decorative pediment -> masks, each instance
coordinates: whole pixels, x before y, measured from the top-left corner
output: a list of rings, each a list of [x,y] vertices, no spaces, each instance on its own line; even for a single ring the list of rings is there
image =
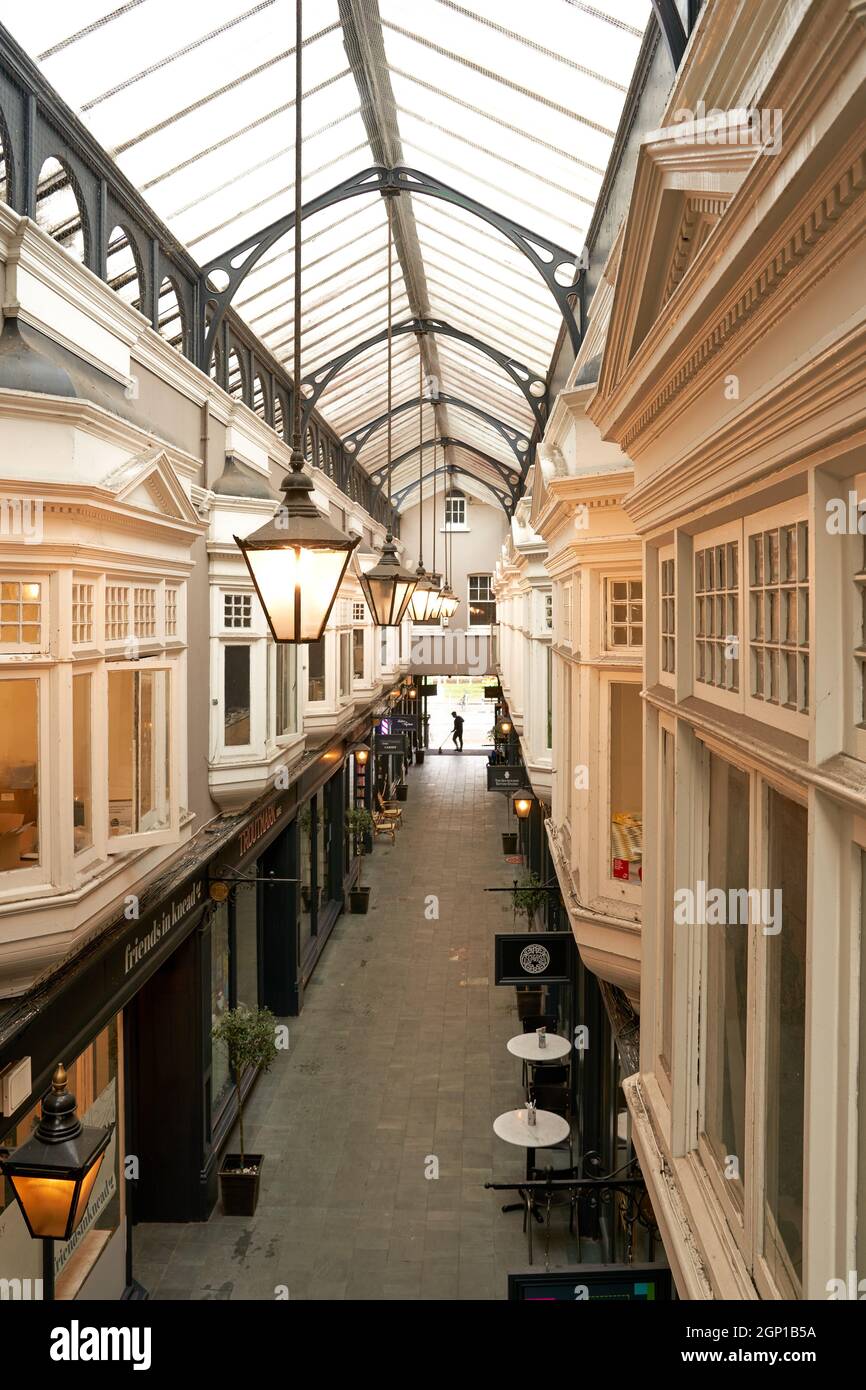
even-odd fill
[[[678,296],[687,294],[688,275],[700,260],[731,199],[760,153],[745,125],[741,133],[735,122],[727,122],[724,142],[718,142],[719,131],[705,119],[649,133],[640,149],[633,193],[625,225],[604,358],[599,380],[599,396],[610,396],[663,310],[672,312]]]
[[[117,501],[137,510],[152,513],[160,518],[200,526],[200,519],[178,478],[164,449],[154,448],[141,455],[130,458],[103,479],[101,486],[112,493]]]

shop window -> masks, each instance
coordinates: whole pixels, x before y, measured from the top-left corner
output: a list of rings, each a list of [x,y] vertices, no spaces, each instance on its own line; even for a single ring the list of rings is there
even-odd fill
[[[468,589],[469,625],[488,625],[495,622],[496,606],[492,586],[492,575],[488,574],[468,575]]]
[[[258,1006],[259,999],[258,976],[258,915],[257,910],[258,884],[240,886],[235,895],[234,911],[235,923],[235,937],[234,941],[237,1005],[243,1005],[254,1011]],[[259,875],[258,863],[249,867],[250,875]]]
[[[734,692],[739,691],[739,626],[738,611],[739,589],[739,542],[729,541],[695,551],[695,679],[719,690]]]
[[[809,708],[808,553],[808,530],[805,522],[775,527],[749,536],[749,629],[751,694],[753,698],[800,713],[807,713]]]
[[[214,1028],[230,1007],[229,906],[224,902],[215,910],[211,923],[211,1023]],[[211,1090],[211,1112],[213,1120],[220,1114],[231,1092],[232,1082],[225,1043],[212,1042]]]
[[[2,678],[0,682],[0,872],[28,868],[39,863],[39,790],[38,777],[39,755],[39,681],[32,678],[22,679]]]
[[[275,646],[276,674],[276,736],[284,736],[297,732],[297,655],[295,647],[278,642]]]
[[[676,609],[675,584],[675,563],[673,558],[666,558],[660,562],[660,664],[662,672],[675,675],[676,667]]]
[[[351,670],[350,637],[349,632],[342,632],[339,639],[340,643],[340,678],[339,691],[341,700],[347,698],[351,688]]]
[[[92,678],[90,674],[73,675],[73,834],[74,850],[76,854],[90,847],[93,841],[92,758]]]
[[[314,934],[315,925],[314,896],[317,892],[315,881],[313,818],[315,798],[304,806],[298,818],[299,834],[300,895],[300,955],[303,960],[305,951]]]
[[[226,747],[247,747],[251,742],[251,648],[247,645],[226,644],[223,649],[224,659],[224,742]]]
[[[225,593],[223,597],[224,603],[223,621],[225,629],[250,629],[252,625],[252,595],[248,593]]]
[[[643,641],[643,590],[642,579],[611,579],[605,580],[605,602],[607,645],[608,650],[624,648],[641,648]]]
[[[326,697],[326,667],[325,638],[323,637],[317,641],[308,644],[308,700],[313,701],[323,701]]]
[[[725,1179],[725,1190],[742,1213],[746,1167],[746,1113],[747,999],[749,920],[729,921],[707,925],[707,960],[705,1001],[706,1019],[704,1133],[716,1164]],[[734,901],[730,894],[748,891],[750,830],[748,774],[711,753],[708,774],[708,821],[707,890],[722,890],[726,902]]]
[[[455,493],[445,497],[444,521],[445,527],[466,527],[466,500],[464,496]]]
[[[353,679],[360,682],[364,681],[365,655],[365,632],[363,628],[354,628],[352,634],[352,663]]]
[[[763,936],[766,954],[763,1256],[780,1295],[786,1298],[800,1297],[803,1266],[803,1159],[805,1108],[805,1031],[806,1021],[807,809],[770,787],[767,792],[768,882],[771,892],[779,891],[782,917],[778,933]]]
[[[108,674],[108,717],[109,837],[113,840],[169,829],[171,819],[170,728],[170,673],[165,670],[110,670]]]
[[[176,586],[168,585],[165,591],[165,637],[174,638],[178,637],[178,590]]]
[[[610,751],[609,772],[611,829],[610,850],[610,874],[613,879],[634,884],[640,883],[642,868],[642,710],[639,685],[635,683],[612,683],[610,687]]]
[[[43,586],[39,582],[19,580],[4,580],[0,585],[0,644],[16,648],[41,648],[43,629],[43,604],[42,600]]]
[[[72,641],[74,645],[88,645],[94,642],[94,615],[95,587],[92,583],[74,582],[72,588]]]

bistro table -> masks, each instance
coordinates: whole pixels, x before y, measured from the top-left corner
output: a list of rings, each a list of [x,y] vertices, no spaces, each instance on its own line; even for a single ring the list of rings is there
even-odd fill
[[[552,1033],[546,1033],[547,1042],[544,1048],[539,1047],[537,1031],[522,1033],[510,1039],[507,1044],[508,1051],[523,1061],[523,1085],[527,1085],[527,1064],[555,1060],[567,1056],[572,1048],[568,1039]]]
[[[550,1147],[565,1140],[570,1135],[570,1126],[567,1120],[551,1111],[537,1110],[535,1125],[528,1124],[528,1110],[524,1108],[503,1113],[496,1118],[493,1125],[495,1134],[504,1141],[527,1150],[527,1181],[529,1177],[529,1156],[533,1149]],[[529,1263],[532,1264],[532,1219],[535,1214],[531,1192],[527,1189],[523,1194],[523,1201],[520,1205],[503,1206],[502,1211],[524,1209],[524,1226],[528,1233]]]

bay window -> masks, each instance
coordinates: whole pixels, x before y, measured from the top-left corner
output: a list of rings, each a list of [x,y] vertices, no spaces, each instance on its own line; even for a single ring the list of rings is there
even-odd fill
[[[325,635],[317,641],[308,644],[308,700],[313,701],[321,701],[326,698]]]
[[[674,896],[676,888],[675,788],[676,776],[675,734],[672,726],[665,722],[660,725],[660,767],[658,817],[661,839],[660,870],[660,890],[658,896],[659,937],[658,945],[659,967],[657,971],[659,1010],[657,1046],[663,1076],[667,1081],[666,1091],[670,1100],[670,1081],[672,1070],[674,999]]]
[[[365,670],[365,629],[355,627],[352,632],[352,673],[354,681],[363,682]]]
[[[350,695],[352,676],[351,667],[350,644],[351,638],[349,632],[341,632],[339,636],[339,650],[340,654],[339,671],[339,694],[341,699],[345,699]]]
[[[642,869],[642,709],[639,683],[611,682],[609,701],[609,790],[610,828],[609,874],[612,879],[625,883],[640,884]]]
[[[296,733],[298,728],[297,699],[297,651],[294,646],[280,643],[274,645],[276,669],[276,724],[275,733],[278,738]]]

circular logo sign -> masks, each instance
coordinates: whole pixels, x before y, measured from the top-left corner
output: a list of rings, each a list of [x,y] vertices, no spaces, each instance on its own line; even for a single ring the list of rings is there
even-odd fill
[[[540,944],[530,944],[525,947],[520,954],[519,961],[521,967],[526,973],[535,974],[542,973],[548,969],[551,959],[548,950]]]

